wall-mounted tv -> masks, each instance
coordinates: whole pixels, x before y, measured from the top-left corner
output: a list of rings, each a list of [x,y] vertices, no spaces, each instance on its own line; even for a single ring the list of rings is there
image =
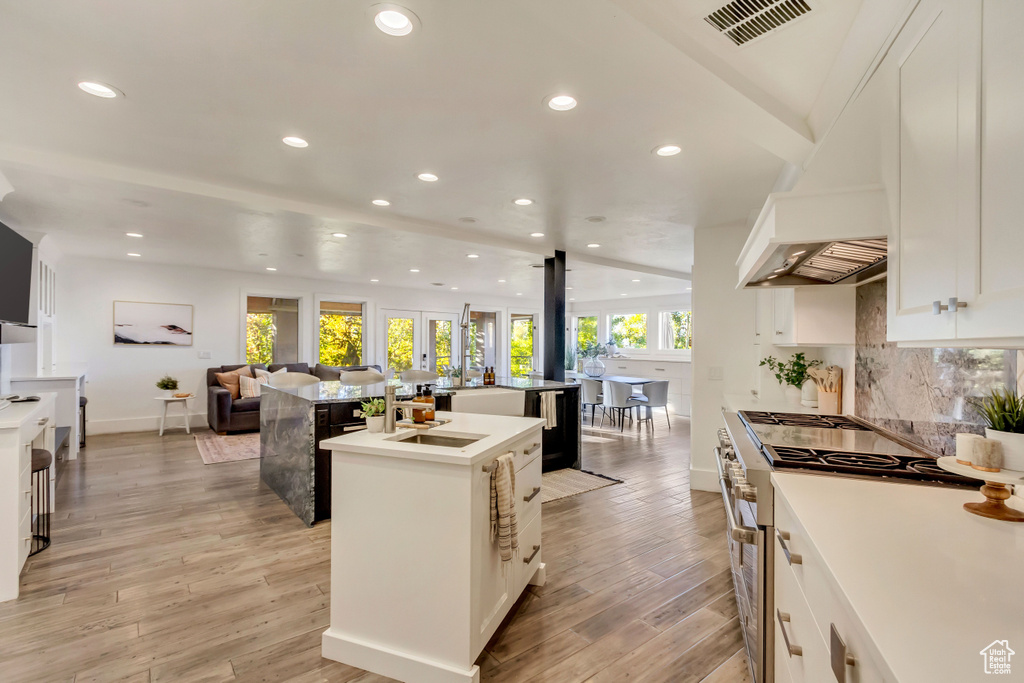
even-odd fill
[[[0,323],[29,324],[30,300],[32,277],[33,243],[0,222]]]

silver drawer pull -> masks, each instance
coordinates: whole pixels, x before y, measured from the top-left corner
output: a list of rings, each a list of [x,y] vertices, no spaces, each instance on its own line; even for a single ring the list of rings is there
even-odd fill
[[[845,683],[846,679],[846,667],[855,665],[856,661],[854,657],[846,652],[846,645],[840,636],[833,622],[830,626],[830,664],[838,683]]]
[[[785,623],[790,623],[790,615],[787,613],[783,613],[777,609],[777,615],[784,641],[790,657],[794,656],[802,656],[802,647],[797,645],[792,645],[786,629]]]
[[[663,368],[654,368],[655,372],[656,371],[664,372],[666,370]]]
[[[350,426],[344,426],[342,429],[343,432],[350,432],[363,430],[367,429],[367,425],[354,425]]]
[[[537,486],[539,487],[535,487],[531,493],[523,498],[524,502],[529,502],[533,500],[541,491],[541,487]]]
[[[533,551],[529,557],[524,559],[524,564],[530,564],[534,559],[540,551],[541,547],[540,545],[533,545]]]
[[[733,507],[733,500],[729,490],[729,485],[723,467],[721,459],[721,449],[717,447],[714,449],[716,465],[718,469],[720,480],[720,485],[726,510],[729,534],[732,539],[738,543],[757,544],[758,529],[737,524]]]
[[[790,533],[776,529],[776,534],[787,561],[791,566],[795,564],[802,564],[802,557],[800,554],[792,553],[785,542],[790,539]]]
[[[529,449],[524,452],[524,455],[529,456],[534,454],[543,444],[539,442],[532,445]]]
[[[46,425],[49,420],[49,417],[44,417],[40,419],[39,419],[37,423],[40,426]]]

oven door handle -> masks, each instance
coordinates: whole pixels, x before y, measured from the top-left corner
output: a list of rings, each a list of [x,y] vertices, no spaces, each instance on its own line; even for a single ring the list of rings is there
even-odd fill
[[[724,472],[720,456],[720,449],[716,448],[714,453],[719,475],[720,488],[724,499],[730,536],[734,541],[753,545],[757,543],[758,530],[756,528],[737,524],[734,509],[735,505]]]

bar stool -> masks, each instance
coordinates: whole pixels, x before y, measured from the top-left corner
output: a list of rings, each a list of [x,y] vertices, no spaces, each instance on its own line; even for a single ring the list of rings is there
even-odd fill
[[[29,556],[39,553],[50,545],[50,489],[49,472],[53,458],[48,450],[32,448],[31,468],[33,495],[31,501],[30,519],[33,525],[33,531],[32,542]]]
[[[79,403],[80,438],[79,445],[81,447],[85,447],[86,443],[86,406],[89,400],[84,396],[80,396]]]

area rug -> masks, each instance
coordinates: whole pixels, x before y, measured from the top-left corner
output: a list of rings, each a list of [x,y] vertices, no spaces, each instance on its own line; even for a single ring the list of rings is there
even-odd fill
[[[204,462],[206,465],[255,459],[260,458],[260,433],[247,433],[243,434],[222,436],[215,434],[197,434],[195,438],[197,447]]]
[[[585,471],[568,468],[542,473],[542,488],[541,492],[542,504],[620,483],[620,480]]]

